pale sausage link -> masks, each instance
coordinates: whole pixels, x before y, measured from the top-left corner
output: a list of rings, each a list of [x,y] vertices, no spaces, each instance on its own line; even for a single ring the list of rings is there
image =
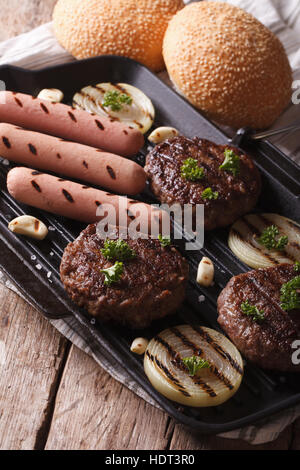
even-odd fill
[[[85,181],[92,184],[101,186],[121,194],[138,194],[144,189],[146,182],[146,176],[142,167],[135,162],[113,154],[107,153],[101,150],[36,132],[28,131],[10,124],[0,123],[0,155],[6,159],[38,169],[49,171]]]
[[[140,150],[144,143],[144,138],[141,132],[115,120],[89,113],[83,110],[73,108],[67,105],[60,103],[52,103],[48,101],[39,99],[29,95],[7,91],[0,91],[0,121],[10,123],[36,131],[60,137],[94,147],[103,149],[110,152],[125,156],[133,156]]]
[[[9,171],[7,178],[7,187],[10,194],[17,200],[25,204],[62,216],[88,223],[96,222],[102,218],[97,213],[97,209],[102,207],[105,212],[108,206],[115,208],[116,219],[110,222],[111,225],[117,225],[122,222],[129,224],[135,221],[141,225],[141,230],[144,234],[144,228],[147,228],[146,234],[150,231],[151,223],[153,227],[156,221],[160,229],[162,219],[170,216],[165,212],[154,208],[150,205],[121,196],[113,195],[100,190],[49,175],[32,169],[21,167],[17,167]]]

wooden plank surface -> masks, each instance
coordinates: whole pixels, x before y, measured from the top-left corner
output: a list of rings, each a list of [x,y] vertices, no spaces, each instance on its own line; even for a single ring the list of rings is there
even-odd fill
[[[57,397],[55,410],[47,442],[46,449],[114,449],[164,449],[167,445],[171,429],[167,415],[146,403],[120,384],[115,381],[89,357],[81,353],[77,348],[73,347],[67,363]]]
[[[212,436],[202,436],[177,424],[164,413],[146,403],[113,379],[89,357],[68,342],[39,314],[14,293],[0,285],[0,304],[2,308],[0,312],[0,352],[3,360],[3,344],[5,344],[5,360],[2,364],[0,355],[0,449],[151,449],[155,450],[250,449],[300,449],[300,420],[286,429],[275,442],[260,446],[251,446],[242,441],[223,439]],[[0,41],[29,30],[51,19],[51,13],[56,0],[12,0],[8,1],[1,0]]]
[[[4,40],[22,33],[29,31],[35,27],[47,22],[51,20],[53,8],[57,0],[0,0],[1,11],[0,20],[1,27],[0,30],[0,41]]]
[[[64,357],[67,350],[67,341],[39,314],[18,296],[0,284],[0,337],[1,345],[0,378],[0,449],[35,449],[43,448],[48,434],[48,423],[51,418],[58,381],[64,365]]]

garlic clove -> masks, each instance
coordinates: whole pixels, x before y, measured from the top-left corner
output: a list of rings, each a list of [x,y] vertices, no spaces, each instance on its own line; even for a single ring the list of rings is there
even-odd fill
[[[63,100],[64,96],[63,92],[61,90],[52,88],[53,89],[44,89],[40,91],[37,97],[40,99],[49,101],[54,102],[60,102]]]
[[[158,127],[149,135],[148,139],[151,143],[156,144],[162,143],[164,141],[171,138],[179,135],[179,133],[176,128],[170,127]]]
[[[147,348],[149,342],[147,339],[143,338],[139,337],[141,338],[136,338],[132,343],[130,350],[133,352],[140,355],[144,354]]]
[[[27,215],[23,215],[12,220],[8,225],[9,230],[17,234],[24,235],[38,240],[42,240],[48,235],[48,230],[44,223],[38,219],[32,216]]]
[[[214,277],[214,267],[213,263],[209,258],[205,257],[203,257],[200,262],[198,266],[197,277],[197,283],[200,285],[207,287],[212,285]]]

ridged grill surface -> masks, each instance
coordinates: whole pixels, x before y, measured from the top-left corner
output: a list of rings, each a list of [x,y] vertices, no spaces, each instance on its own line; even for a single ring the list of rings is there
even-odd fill
[[[202,409],[188,408],[170,402],[153,389],[144,373],[142,359],[130,352],[130,345],[137,332],[101,324],[101,328],[69,300],[59,279],[59,266],[64,247],[78,236],[85,225],[23,206],[10,197],[6,189],[6,174],[13,165],[2,161],[0,165],[0,243],[1,257],[0,264],[5,271],[13,277],[22,291],[46,316],[57,318],[67,315],[74,317],[82,334],[99,344],[107,356],[113,356],[154,399],[171,415],[179,421],[206,433],[222,432],[251,423],[261,418],[300,401],[300,377],[294,374],[271,373],[247,363],[242,384],[237,394],[226,403],[217,407]],[[65,76],[76,77],[68,96],[83,86],[93,82],[108,81],[107,72],[114,69],[113,80],[128,82],[142,89],[151,96],[151,89],[156,91],[155,106],[158,112],[155,126],[168,125],[182,129],[191,137],[197,127],[197,134],[215,141],[226,141],[226,136],[197,113],[183,100],[147,70],[131,61],[114,57],[104,57],[35,72],[24,72],[18,69],[0,68],[0,77],[5,74],[11,82],[11,89],[34,94],[37,89],[49,86],[64,89],[68,85]],[[185,252],[183,240],[176,243],[181,252],[187,257],[190,267],[190,279],[185,303],[177,314],[154,323],[151,327],[137,333],[150,339],[163,329],[185,323],[198,324],[220,330],[217,320],[216,301],[219,293],[232,276],[249,269],[230,252],[227,243],[228,230],[222,229],[205,234],[205,247],[200,251]],[[256,149],[256,159],[263,174],[264,188],[257,210],[277,212],[292,218],[299,217],[299,199],[300,187],[296,169],[290,161],[266,143]],[[41,242],[17,236],[7,229],[8,222],[18,216],[28,212],[42,220],[50,228],[48,237]],[[209,288],[200,287],[195,281],[198,263],[203,256],[208,256],[215,263],[215,284]],[[143,165],[148,150],[146,145],[135,160]],[[147,202],[155,202],[153,197],[148,190],[139,198]],[[177,116],[168,114],[168,104],[181,109]],[[269,191],[275,191],[274,195],[270,196]]]

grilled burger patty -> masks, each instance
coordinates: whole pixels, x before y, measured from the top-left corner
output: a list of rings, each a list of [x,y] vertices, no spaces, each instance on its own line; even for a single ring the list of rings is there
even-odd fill
[[[236,148],[228,146],[218,145],[207,140],[198,138],[190,139],[180,136],[168,140],[156,146],[147,156],[145,170],[149,178],[152,191],[162,203],[172,204],[177,202],[181,205],[188,204],[204,204],[205,210],[205,229],[209,230],[231,224],[240,216],[248,212],[255,206],[261,190],[261,181],[260,174],[251,158]],[[181,178],[181,167],[187,158],[192,158],[198,161],[198,165],[204,169],[204,177],[194,182]],[[227,148],[240,157],[240,173],[235,177],[231,172],[219,169],[225,158],[224,152]],[[218,199],[211,200],[202,198],[202,192],[207,188],[211,188],[213,192],[218,192]]]
[[[108,261],[100,251],[104,245],[104,241],[97,236],[96,229],[96,224],[90,224],[80,235],[76,240],[68,245],[63,255],[60,269],[61,279],[71,299],[81,307],[85,308],[92,315],[103,321],[111,321],[134,328],[142,328],[147,326],[154,320],[174,312],[178,308],[185,296],[185,289],[188,277],[188,265],[186,261],[175,248],[171,246],[163,247],[159,241],[150,239],[126,240],[129,246],[136,253],[136,257],[123,263],[124,270],[120,280],[108,286],[104,284],[105,277],[101,270],[106,269],[114,265],[115,261]],[[116,234],[118,239],[118,230]]]
[[[284,311],[280,306],[280,290],[282,285],[294,278],[297,274],[291,264],[282,264],[275,267],[254,270],[233,277],[221,293],[218,299],[218,310],[219,314],[218,321],[224,330],[242,353],[250,360],[256,363],[263,368],[284,371],[300,371],[300,365],[293,365],[292,360],[293,349],[291,344],[296,340],[300,340],[300,310]],[[251,317],[242,312],[241,304],[247,301],[264,312],[264,319],[258,323]]]

